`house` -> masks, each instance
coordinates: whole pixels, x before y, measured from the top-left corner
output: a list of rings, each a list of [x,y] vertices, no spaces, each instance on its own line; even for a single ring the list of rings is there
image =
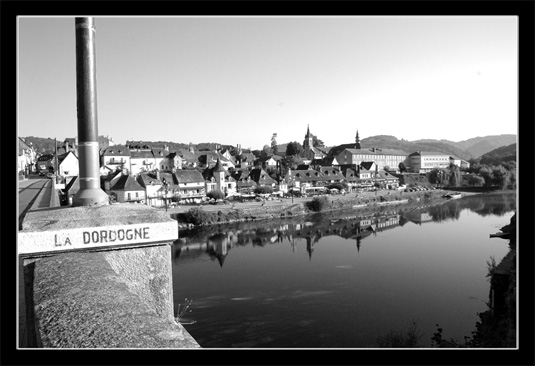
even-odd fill
[[[58,161],[59,165],[57,175],[66,176],[78,176],[79,172],[79,165],[78,158],[72,150],[66,153],[65,153],[58,156]]]
[[[100,158],[101,162],[101,167],[105,167],[113,171],[117,170],[121,170],[121,171],[125,168],[131,170],[130,162],[131,154],[129,149],[124,145],[113,145],[105,148]]]
[[[261,157],[256,160],[255,161],[255,167],[259,167],[263,169],[271,168],[275,168],[278,166],[280,159],[276,159],[275,156],[268,156],[266,157]]]
[[[19,137],[18,144],[18,171],[21,172],[21,171],[26,175],[36,171],[36,153],[31,143],[27,143],[24,139]]]
[[[162,162],[166,159],[169,154],[169,150],[167,146],[168,145],[158,146],[153,145],[152,148],[153,155],[154,159],[154,169],[159,169],[163,170],[165,169],[161,169]],[[166,164],[163,165],[170,165],[166,163]]]
[[[250,176],[250,171],[242,169],[236,171],[231,175],[236,182],[236,188],[237,192],[244,193],[252,193],[257,186],[256,182],[254,182]]]
[[[159,171],[155,171],[151,172],[142,172],[138,174],[137,178],[137,182],[145,189],[146,201],[147,205],[155,207],[160,207],[165,205],[164,196],[164,191],[160,189],[162,188],[163,184],[161,180]]]
[[[152,151],[150,150],[130,150],[130,174],[136,175],[141,172],[145,172],[153,170],[157,167],[156,160]]]
[[[227,195],[231,195],[237,192],[237,184],[236,180],[232,177],[229,171],[224,169],[219,160],[213,168],[207,168],[203,171],[202,175],[205,181],[206,187],[206,193],[207,193],[213,190],[219,190]]]
[[[64,140],[62,148],[63,148],[64,152],[68,152],[71,151],[78,155],[78,137],[74,137],[76,138],[67,138]]]
[[[257,185],[258,186],[267,186],[273,188],[277,185],[277,181],[269,176],[266,171],[260,168],[254,168],[249,172],[249,176]]]
[[[315,170],[311,169],[301,170],[297,169],[288,171],[287,180],[290,187],[319,187],[328,184],[329,180],[324,177],[324,174]]]
[[[464,170],[469,169],[470,165],[470,163],[465,160],[459,158],[455,156],[450,156],[450,164],[456,165],[457,166],[461,169]]]
[[[112,196],[116,202],[123,203],[140,203],[144,201],[146,197],[146,193],[144,188],[136,181],[134,177],[126,173],[126,171],[117,175],[118,178],[115,181],[110,190]]]
[[[319,171],[323,174],[326,183],[337,183],[341,182],[345,180],[345,178],[341,171],[337,168],[331,167],[325,166],[327,167],[320,167]]]
[[[230,160],[225,157],[218,152],[204,151],[199,154],[198,160],[201,166],[207,167],[214,166],[219,158],[222,167],[226,170],[231,168],[235,168],[235,164]]]
[[[408,156],[408,162],[407,166],[411,168],[413,172],[418,173],[426,173],[436,168],[443,169],[448,167],[450,163],[450,156],[439,152],[423,151],[418,151],[413,153]]]
[[[255,162],[256,158],[251,152],[244,152],[239,155],[237,155],[236,162],[236,167],[240,167],[241,169],[254,167]]]
[[[200,172],[196,170],[177,170],[172,175],[175,182],[177,186],[179,195],[181,200],[188,199],[188,200],[199,199],[206,196],[205,180]]]
[[[183,166],[183,160],[177,152],[172,152],[168,154],[167,154],[163,160],[160,163],[159,170],[164,171],[171,172],[177,170],[181,170]]]
[[[356,169],[352,168],[346,168],[344,171],[345,180],[347,183],[349,189],[369,189],[373,188],[374,184],[373,178],[375,173],[361,167],[360,167]]]
[[[376,176],[375,181],[385,187],[385,188],[392,189],[399,187],[399,178],[386,171],[379,171]]]

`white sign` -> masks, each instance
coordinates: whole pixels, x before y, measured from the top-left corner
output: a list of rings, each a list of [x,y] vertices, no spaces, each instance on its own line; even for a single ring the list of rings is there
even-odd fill
[[[166,222],[162,223],[149,223],[126,225],[108,226],[45,231],[27,232],[18,232],[18,254],[25,254],[65,250],[112,246],[128,244],[135,244],[166,241],[173,241],[178,239],[178,227],[176,222]]]

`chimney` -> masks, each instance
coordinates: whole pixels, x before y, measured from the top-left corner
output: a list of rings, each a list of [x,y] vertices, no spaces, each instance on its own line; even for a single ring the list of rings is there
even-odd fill
[[[156,170],[156,179],[159,180],[160,180],[160,171],[158,170]]]

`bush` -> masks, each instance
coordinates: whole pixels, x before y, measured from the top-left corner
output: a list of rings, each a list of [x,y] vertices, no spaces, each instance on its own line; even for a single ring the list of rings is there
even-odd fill
[[[312,211],[317,212],[324,210],[327,205],[328,205],[328,201],[326,197],[316,197],[311,201],[306,202],[306,205],[308,209]]]
[[[189,210],[184,214],[184,222],[193,224],[194,225],[204,225],[213,223],[218,222],[215,213],[207,212],[200,208],[193,208]]]
[[[254,189],[254,193],[259,194],[269,194],[273,192],[273,188],[268,186],[259,186]]]
[[[213,198],[215,200],[220,199],[224,199],[225,197],[224,193],[221,191],[216,189],[209,192],[208,192],[206,196],[209,198]]]
[[[331,189],[337,189],[341,191],[342,189],[347,190],[348,188],[348,187],[347,183],[332,183],[328,185],[327,184],[326,188]]]

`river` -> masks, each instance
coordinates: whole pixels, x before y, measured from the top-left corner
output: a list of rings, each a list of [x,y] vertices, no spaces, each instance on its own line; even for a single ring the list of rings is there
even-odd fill
[[[465,197],[436,205],[408,206],[396,209],[386,208],[373,215],[359,218],[357,210],[307,216],[299,218],[207,227],[184,232],[173,246],[173,280],[175,308],[183,308],[187,298],[192,303],[184,316],[185,327],[203,348],[377,348],[377,337],[391,332],[405,332],[414,321],[420,336],[418,344],[422,348],[431,347],[431,338],[439,325],[443,330],[443,337],[462,341],[474,331],[479,312],[486,311],[489,298],[488,263],[493,256],[498,264],[509,250],[507,240],[488,237],[509,222],[516,208],[516,194],[490,194]]]

